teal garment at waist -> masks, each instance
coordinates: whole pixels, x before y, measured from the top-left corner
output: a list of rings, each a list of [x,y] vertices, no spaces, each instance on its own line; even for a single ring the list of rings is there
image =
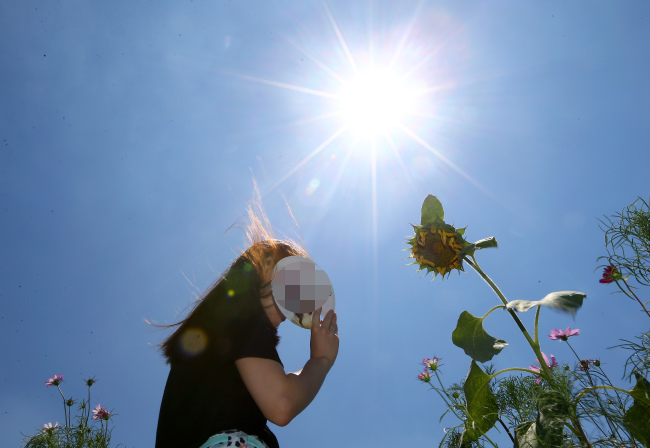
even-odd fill
[[[253,435],[249,435],[243,432],[236,430],[229,430],[212,436],[199,448],[215,448],[228,447],[251,448],[268,448],[266,444],[257,437]]]

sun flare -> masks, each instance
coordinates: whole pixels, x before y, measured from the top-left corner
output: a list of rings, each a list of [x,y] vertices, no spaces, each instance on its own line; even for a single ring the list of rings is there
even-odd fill
[[[389,71],[373,70],[368,71],[345,83],[343,88],[339,95],[341,103],[341,112],[345,125],[355,134],[360,137],[370,138],[397,127],[408,114],[413,113],[415,94],[409,86]]]
[[[417,9],[411,23],[404,27],[401,38],[386,40],[371,38],[368,46],[360,45],[353,26],[348,32],[352,34],[347,39],[325,3],[325,14],[329,20],[338,43],[337,51],[331,53],[337,42],[323,46],[321,41],[313,47],[287,40],[301,54],[300,61],[310,61],[312,64],[301,64],[301,70],[290,73],[301,82],[289,82],[246,75],[229,73],[240,78],[324,100],[322,109],[313,103],[300,100],[295,103],[307,107],[306,112],[313,115],[291,122],[290,126],[332,121],[331,131],[269,187],[265,194],[272,192],[309,164],[321,159],[324,151],[332,151],[332,159],[338,148],[345,148],[338,173],[333,182],[335,188],[353,154],[362,154],[356,159],[370,161],[373,223],[377,213],[377,172],[378,154],[384,160],[392,154],[412,189],[416,190],[411,176],[413,172],[403,154],[412,143],[488,194],[487,190],[433,144],[428,141],[432,126],[450,120],[443,112],[447,90],[456,86],[445,69],[444,56],[445,43],[429,47],[415,36]],[[309,196],[322,186],[310,183],[304,190]],[[426,154],[418,154],[417,161],[426,158]],[[321,49],[325,49],[324,58],[318,57]],[[432,67],[435,60],[442,68]],[[318,72],[310,72],[313,67],[318,67]],[[334,166],[327,161],[326,166]]]

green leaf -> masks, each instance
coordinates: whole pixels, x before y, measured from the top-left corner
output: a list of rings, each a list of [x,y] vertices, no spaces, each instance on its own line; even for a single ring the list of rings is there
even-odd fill
[[[483,248],[498,247],[497,241],[496,241],[495,237],[490,237],[478,241],[471,244],[466,242],[465,245],[459,254],[461,258],[465,256],[474,256],[474,252]]]
[[[484,248],[498,247],[497,241],[496,241],[495,237],[490,237],[478,241],[474,243],[474,246],[481,249]]]
[[[564,395],[557,391],[553,390],[545,390],[540,392],[537,402],[538,408],[538,415],[536,423],[536,431],[537,435],[542,442],[542,446],[557,447],[562,445],[563,433],[566,420],[570,417],[571,406]]]
[[[477,318],[467,311],[463,311],[459,317],[456,328],[452,334],[452,342],[457,346],[463,349],[465,353],[474,360],[481,362],[486,362],[490,360],[502,350],[508,344],[503,340],[490,336],[484,329],[482,323],[484,318]]]
[[[429,194],[425,199],[422,206],[421,217],[421,224],[422,226],[435,223],[437,220],[444,221],[444,211],[443,207],[441,203],[436,196]]]
[[[526,422],[517,426],[515,430],[515,448],[551,448],[562,446],[562,442],[565,423],[570,416],[571,405],[561,393],[553,390],[540,391],[537,401],[538,415],[535,422]]]
[[[539,301],[515,300],[509,302],[506,307],[519,312],[524,312],[535,306],[547,306],[557,310],[575,315],[575,312],[581,307],[586,294],[574,291],[557,291],[549,294]]]
[[[489,386],[490,377],[472,360],[469,372],[463,386],[464,393],[467,401],[467,419],[463,436],[464,442],[474,441],[491,429],[498,419],[498,409],[496,397]]]
[[[623,423],[633,437],[646,446],[650,446],[650,383],[642,376],[635,372],[637,381],[635,386],[630,392],[634,400],[634,404],[624,413]]]
[[[514,448],[538,448],[541,446],[538,438],[536,434],[536,422],[532,421],[528,421],[520,424],[514,429],[515,435],[515,441]]]

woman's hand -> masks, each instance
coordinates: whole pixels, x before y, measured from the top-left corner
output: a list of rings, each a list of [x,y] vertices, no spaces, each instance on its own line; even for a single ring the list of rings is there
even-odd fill
[[[311,359],[325,358],[329,365],[328,370],[334,363],[338,353],[339,345],[337,316],[332,309],[327,313],[321,322],[320,317],[321,310],[320,308],[312,314],[311,340],[310,344],[311,350]]]

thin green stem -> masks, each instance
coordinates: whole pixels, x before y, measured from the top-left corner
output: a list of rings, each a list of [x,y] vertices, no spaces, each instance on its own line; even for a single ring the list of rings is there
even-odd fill
[[[90,411],[90,387],[92,386],[88,386],[88,400],[86,405],[85,414],[85,425],[88,426],[88,422]]]
[[[69,434],[68,415],[66,405],[66,399],[59,385],[57,384],[56,386],[62,397],[64,409],[64,422],[66,437],[66,441],[69,441]]]
[[[496,448],[498,448],[498,445],[497,445],[488,437],[486,433],[482,433],[484,434],[481,436],[485,437],[485,439],[489,442]]]
[[[618,281],[616,281],[617,285],[621,291],[627,295],[632,295],[642,307],[646,314],[650,317],[650,313],[643,302],[638,298],[629,285],[625,279],[624,278],[620,280],[626,285],[627,291],[624,290],[620,285]]]
[[[515,439],[509,430],[507,426],[501,418],[499,416],[498,420],[501,425],[502,425],[509,437],[513,443],[514,444],[516,444],[516,440]]]
[[[597,389],[607,389],[616,391],[624,393],[632,397],[630,391],[620,388],[613,386],[602,385],[598,385],[592,387],[586,388],[577,394],[574,400],[574,405],[576,405],[579,401],[585,394]]]
[[[539,347],[539,341],[538,334],[539,336],[538,328],[539,318],[541,310],[541,306],[537,306],[534,325],[534,338],[535,342]]]
[[[512,368],[507,368],[496,372],[490,375],[489,378],[491,380],[500,374],[512,371],[522,371],[528,373],[534,374],[535,375],[539,375],[539,372],[534,371],[529,369],[514,367]]]
[[[571,423],[567,422],[565,422],[565,426],[569,428],[575,435],[579,437],[579,432]]]
[[[503,305],[497,305],[489,310],[482,318],[483,319],[484,319],[490,314],[494,311],[498,309],[505,308],[505,306]]]
[[[440,390],[435,387],[431,386],[441,397],[447,406],[457,418],[461,421],[465,420],[457,414],[454,407],[448,400],[447,396],[445,395],[446,394],[446,390],[439,376],[437,371],[432,372],[435,374],[437,380],[440,385]],[[440,391],[445,391],[445,394],[444,394]]]
[[[554,378],[548,365],[543,361],[543,357],[539,345],[530,335],[528,331],[519,318],[514,310],[507,308],[508,301],[494,282],[482,271],[474,257],[472,257],[473,262],[466,258],[465,261],[484,279],[497,295],[504,305],[528,342],[537,357],[540,364],[540,373],[550,384],[554,383]]]
[[[600,395],[596,394],[596,398],[599,405],[607,423],[612,434],[616,433],[620,440],[620,435],[617,430],[612,424],[608,418],[606,418],[607,414],[605,408],[600,399]],[[582,361],[581,359],[570,343],[567,340],[565,341],[578,360],[578,363],[581,365]],[[597,422],[595,418],[588,412],[587,414],[596,427],[604,434],[605,433]],[[584,371],[589,381],[589,383],[592,387],[595,386],[592,378],[590,373],[585,369]]]
[[[591,446],[578,420],[574,418],[570,418],[575,425],[565,422],[565,426],[569,428],[580,441],[581,438],[581,446],[590,448]]]

